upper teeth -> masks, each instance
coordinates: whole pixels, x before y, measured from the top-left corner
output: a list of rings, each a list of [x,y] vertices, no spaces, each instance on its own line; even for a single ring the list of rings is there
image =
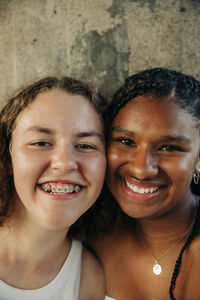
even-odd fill
[[[152,193],[158,190],[160,188],[158,187],[142,188],[140,188],[136,186],[131,184],[127,181],[125,181],[128,188],[137,193],[143,194],[146,193]]]
[[[54,193],[71,193],[80,191],[81,187],[79,185],[67,184],[61,184],[57,185],[50,183],[44,183],[46,184],[42,184],[41,187],[44,191]]]

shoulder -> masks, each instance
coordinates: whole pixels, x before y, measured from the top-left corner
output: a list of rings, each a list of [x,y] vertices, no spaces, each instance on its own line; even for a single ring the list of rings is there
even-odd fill
[[[179,287],[180,292],[184,292],[185,299],[199,299],[199,276],[200,256],[199,257],[200,249],[200,234],[197,234],[189,246],[184,253],[184,257],[182,261],[181,270],[179,277],[179,279],[177,282],[177,287]],[[178,288],[177,291],[178,293]]]
[[[100,260],[104,265],[104,261],[109,261],[115,260],[115,256],[117,255],[122,256],[123,252],[127,249],[127,244],[130,240],[131,239],[132,240],[134,236],[133,232],[133,228],[129,229],[127,225],[127,224],[120,223],[119,222],[118,227],[113,228],[110,232],[103,234],[96,240],[90,241],[89,245],[95,252],[100,259]]]
[[[104,275],[102,267],[99,261],[95,255],[87,248],[83,246],[82,259],[81,278],[80,285],[79,300],[86,300],[84,299],[91,300],[103,300],[105,296],[105,286]]]

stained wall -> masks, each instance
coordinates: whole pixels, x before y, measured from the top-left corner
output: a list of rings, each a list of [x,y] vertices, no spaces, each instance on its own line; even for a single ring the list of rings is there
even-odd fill
[[[200,79],[200,0],[194,0],[68,0],[0,0],[0,103],[3,103],[4,99],[13,94],[16,89],[46,75],[67,75],[90,81],[110,94],[114,92],[127,76],[145,68],[162,66],[179,70]]]

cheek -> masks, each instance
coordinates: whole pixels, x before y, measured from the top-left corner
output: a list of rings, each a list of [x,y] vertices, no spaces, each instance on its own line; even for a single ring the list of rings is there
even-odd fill
[[[106,158],[107,157],[103,156],[102,157],[88,160],[86,161],[84,167],[82,164],[82,174],[86,179],[89,183],[88,196],[88,203],[91,205],[96,201],[98,197],[101,192],[105,178],[106,168]],[[89,207],[90,206],[86,207],[89,208]]]
[[[85,177],[88,178],[89,181],[93,183],[93,185],[99,186],[100,185],[102,186],[104,181],[106,169],[106,156],[104,155],[100,155],[97,157],[90,157],[90,158],[86,160],[83,159],[84,163],[84,165],[82,165],[82,170]]]
[[[193,173],[193,172],[195,165],[194,157],[191,157],[191,155],[188,155],[178,160],[177,159],[171,160],[167,162],[164,163],[162,167],[168,175],[170,178],[172,182],[176,182],[177,186],[189,186],[192,179]]]
[[[21,151],[16,151],[13,151],[13,155],[11,155],[12,163],[13,175],[16,180],[21,178],[24,177],[24,181],[25,180],[29,178],[35,174],[40,174],[42,171],[45,165],[44,160],[41,155],[34,156],[33,153]]]
[[[114,147],[110,146],[108,149],[107,153],[108,165],[108,172],[111,172],[119,166],[121,162],[122,158],[124,158],[124,155],[120,155],[119,151]]]
[[[21,152],[14,150],[12,155],[11,156],[12,165],[13,173],[14,177],[18,176],[18,173],[19,175],[22,171],[22,173],[27,170],[27,160],[26,156],[24,156]]]
[[[115,174],[117,170],[122,163],[122,159],[124,159],[125,158],[121,155],[119,155],[119,151],[117,151],[115,147],[109,147],[108,150],[107,154],[108,166],[106,176],[106,181],[108,185],[112,192],[113,188],[113,185],[114,187],[116,183],[115,181],[116,179]]]

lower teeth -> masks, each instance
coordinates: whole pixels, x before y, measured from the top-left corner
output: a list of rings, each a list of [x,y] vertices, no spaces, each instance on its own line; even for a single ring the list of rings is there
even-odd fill
[[[55,192],[57,191],[50,191],[50,193],[55,194],[70,194],[75,192],[76,191],[71,191],[67,192],[61,191]]]

